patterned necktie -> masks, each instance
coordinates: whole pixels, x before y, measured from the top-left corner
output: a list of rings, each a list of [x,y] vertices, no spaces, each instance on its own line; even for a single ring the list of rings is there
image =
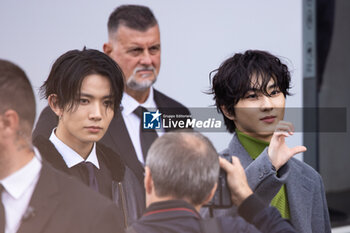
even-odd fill
[[[146,161],[146,159],[147,153],[151,145],[158,137],[158,136],[157,132],[153,129],[151,129],[143,130],[143,112],[148,110],[140,106],[139,106],[134,110],[134,114],[136,114],[140,119],[140,130],[139,128],[140,136],[140,141],[143,155],[144,161],[145,163]]]
[[[3,185],[1,183],[0,186],[0,233],[4,233],[5,231],[5,211],[4,206],[2,200],[2,193],[4,189]]]
[[[99,192],[99,189],[97,180],[94,168],[94,164],[93,164],[90,162],[82,162],[85,166],[88,172],[89,183],[89,187],[90,187],[97,192]]]

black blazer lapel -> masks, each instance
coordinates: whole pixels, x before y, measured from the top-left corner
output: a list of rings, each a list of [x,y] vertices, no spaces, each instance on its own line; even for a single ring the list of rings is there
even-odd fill
[[[155,89],[154,90],[154,100],[160,112],[169,115],[178,115],[176,114],[185,115],[191,115],[189,110],[183,105],[167,96],[160,92]],[[178,129],[179,128],[165,128],[165,132],[167,132]],[[177,118],[176,120],[180,121],[184,121],[188,118]]]
[[[43,165],[38,182],[34,191],[29,205],[32,209],[32,214],[25,219],[23,219],[20,227],[17,233],[37,232],[41,232],[47,223],[51,218],[59,204],[59,190],[58,185],[53,173],[45,162],[43,162]]]
[[[139,162],[133,145],[124,121],[120,111],[116,112],[114,117],[110,124],[109,128],[105,135],[100,142],[106,145],[113,146],[111,149],[115,151],[116,153],[120,155],[124,162],[135,174],[142,184],[144,176],[144,169],[143,165]]]

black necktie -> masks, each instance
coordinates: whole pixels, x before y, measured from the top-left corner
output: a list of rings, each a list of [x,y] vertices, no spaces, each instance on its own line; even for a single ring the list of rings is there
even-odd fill
[[[2,200],[2,193],[4,189],[4,188],[1,183],[0,186],[0,233],[4,233],[5,231],[5,211],[4,206]]]
[[[158,136],[157,132],[153,129],[151,129],[143,130],[143,112],[148,110],[140,106],[138,106],[134,111],[134,112],[140,119],[140,141],[143,155],[144,161],[145,163],[146,161],[146,159],[147,153],[152,143],[156,140]]]
[[[96,191],[99,192],[98,184],[96,176],[94,169],[94,164],[93,164],[90,162],[82,162],[85,166],[88,172],[89,183],[89,187],[90,187]]]

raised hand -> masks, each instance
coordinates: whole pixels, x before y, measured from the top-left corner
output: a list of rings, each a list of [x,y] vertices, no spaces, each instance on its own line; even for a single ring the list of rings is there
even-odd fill
[[[285,142],[285,137],[288,137],[294,134],[294,128],[292,123],[284,121],[280,121],[277,125],[274,133],[271,139],[270,144],[268,150],[268,154],[270,158],[272,165],[274,166],[276,170],[279,170],[290,158],[299,153],[304,152],[308,149],[304,146],[298,146],[291,148],[288,147]]]

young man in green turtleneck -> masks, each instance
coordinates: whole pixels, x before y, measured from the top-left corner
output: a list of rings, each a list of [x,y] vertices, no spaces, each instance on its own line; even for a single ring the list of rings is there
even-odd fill
[[[228,148],[222,152],[237,156],[245,168],[249,184],[256,194],[266,203],[276,207],[284,218],[289,219],[298,232],[305,233],[317,233],[330,232],[330,224],[328,211],[322,179],[314,169],[299,160],[292,158],[295,154],[305,151],[305,147],[301,146],[290,148],[285,144],[285,137],[293,135],[294,128],[290,122],[283,121],[286,95],[289,95],[291,77],[287,66],[276,57],[267,52],[255,50],[249,50],[242,54],[236,54],[222,63],[213,77],[212,91],[217,108],[223,113],[226,127],[229,132],[234,134]],[[220,210],[215,214],[220,216]]]

